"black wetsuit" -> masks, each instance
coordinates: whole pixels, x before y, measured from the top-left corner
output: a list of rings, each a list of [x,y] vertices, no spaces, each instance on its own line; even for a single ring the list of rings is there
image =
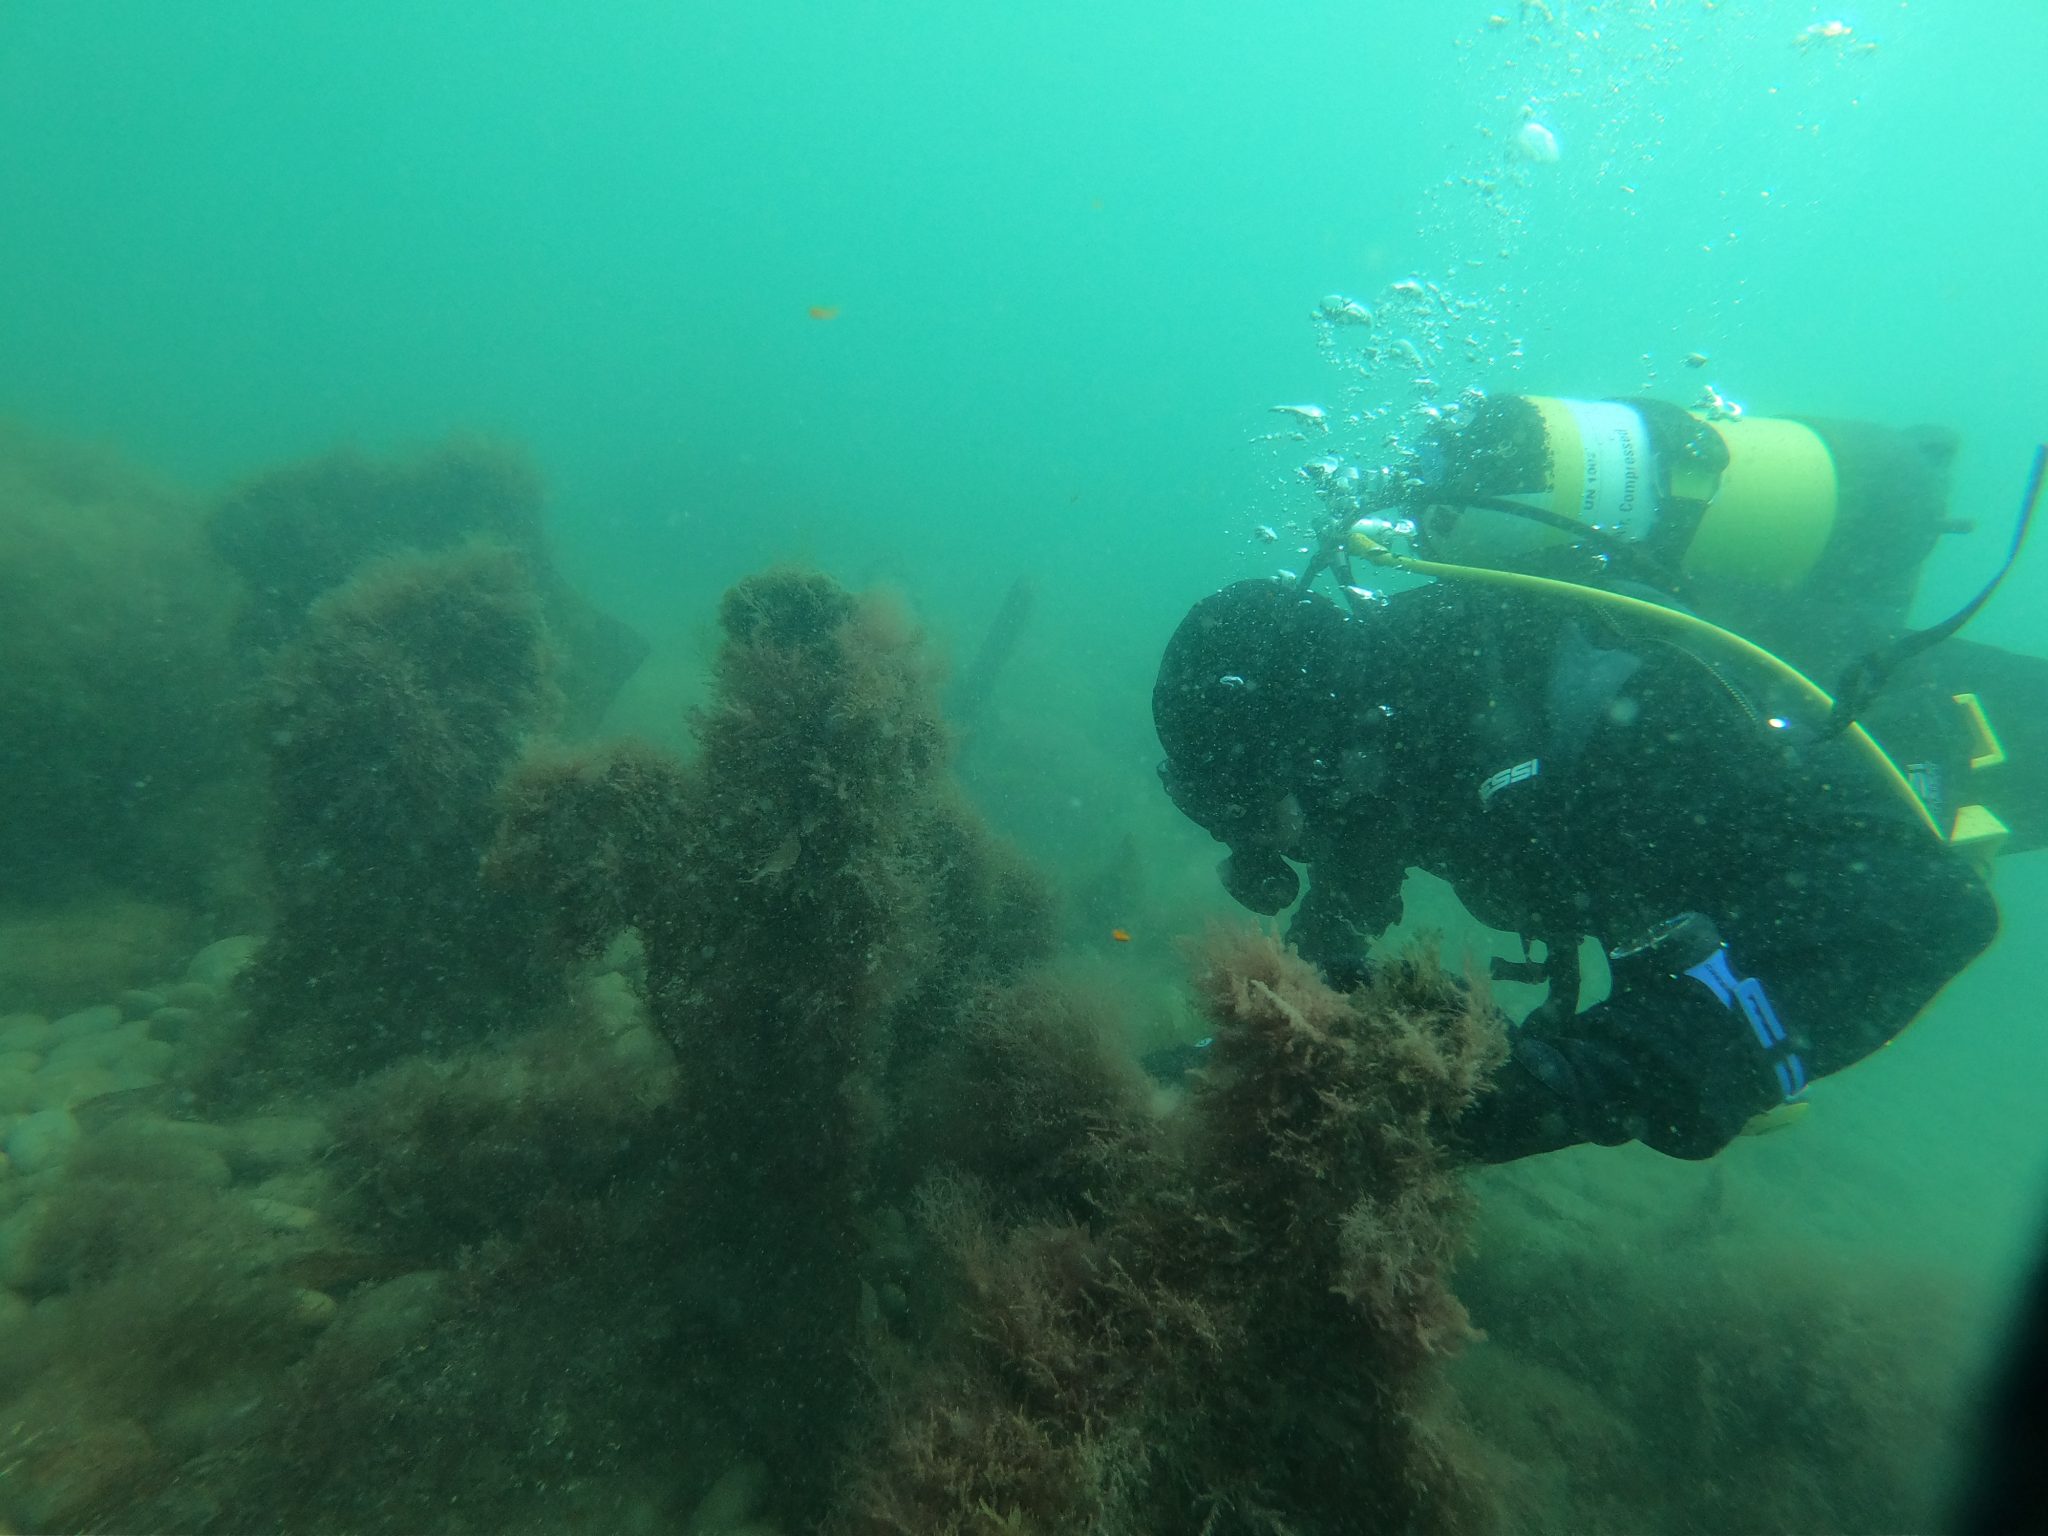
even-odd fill
[[[1440,583],[1397,596],[1346,644],[1339,727],[1292,789],[1304,812],[1303,831],[1285,851],[1310,865],[1310,885],[1290,934],[1306,955],[1339,976],[1399,911],[1399,888],[1411,867],[1442,876],[1481,922],[1544,941],[1555,962],[1552,1000],[1517,1031],[1512,1060],[1468,1124],[1478,1154],[1499,1161],[1579,1142],[1640,1141],[1677,1157],[1708,1157],[1800,1083],[1850,1065],[1896,1035],[1996,934],[1997,908],[1974,866],[1942,843],[1847,739],[1822,740],[1787,721],[1767,679],[1587,603]],[[1688,912],[1710,919],[1613,963],[1611,997],[1575,1015],[1578,940],[1588,935],[1610,952],[1643,946]],[[1773,1014],[1786,1038],[1766,1036]]]

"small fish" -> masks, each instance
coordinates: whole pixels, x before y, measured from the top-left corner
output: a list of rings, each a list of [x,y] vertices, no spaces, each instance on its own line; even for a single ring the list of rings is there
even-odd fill
[[[1683,360],[1685,366],[1690,369],[1700,369],[1705,367],[1710,360],[1708,356],[1702,352],[1695,351],[1686,354]]]
[[[1270,544],[1278,541],[1279,533],[1270,525],[1261,524],[1256,526],[1252,535],[1261,543]]]
[[[835,305],[812,305],[807,310],[808,316],[812,319],[818,321],[829,321],[835,319],[840,313],[839,307]]]
[[[1120,944],[1127,944],[1132,942],[1130,932],[1120,927],[1111,929],[1110,936],[1113,941]]]

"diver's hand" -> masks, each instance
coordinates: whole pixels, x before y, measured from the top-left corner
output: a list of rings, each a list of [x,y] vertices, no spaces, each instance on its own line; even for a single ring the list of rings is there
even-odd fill
[[[1241,905],[1263,915],[1274,916],[1295,903],[1301,892],[1300,877],[1293,867],[1280,855],[1268,849],[1234,849],[1217,864],[1218,877],[1229,895]]]
[[[1363,957],[1355,956],[1315,962],[1325,984],[1335,991],[1346,993],[1360,989],[1369,983],[1371,976],[1369,964]]]

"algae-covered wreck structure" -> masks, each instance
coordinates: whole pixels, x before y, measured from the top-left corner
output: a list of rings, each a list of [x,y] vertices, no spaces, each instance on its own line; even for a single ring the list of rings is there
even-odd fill
[[[10,1160],[0,1191],[0,1520],[31,1530],[1246,1533],[1788,1527],[1929,1503],[1895,1448],[1944,1409],[1939,1391],[1894,1360],[1881,1411],[1852,1385],[1905,1313],[1866,1282],[1785,1271],[1770,1297],[1745,1296],[1739,1345],[1647,1305],[1609,1252],[1598,1348],[1539,1317],[1544,1301],[1585,1291],[1587,1257],[1534,1241],[1514,1184],[1488,1197],[1489,1253],[1465,1258],[1480,1205],[1455,1130],[1503,1054],[1505,1024],[1480,981],[1416,948],[1342,995],[1265,932],[1223,928],[1187,941],[1188,1026],[1214,1038],[1200,1073],[1166,1089],[1139,1070],[1119,998],[1062,959],[1057,888],[984,823],[953,777],[938,658],[900,601],[790,569],[745,578],[723,598],[711,687],[685,753],[578,732],[560,603],[531,549],[497,534],[400,541],[216,617],[211,654],[248,677],[231,716],[249,804],[237,898],[252,930],[82,1009],[11,998],[0,1024],[0,1099]],[[1723,1386],[1734,1370],[1775,1413],[1823,1412],[1841,1426],[1820,1464],[1756,1435]],[[241,492],[231,549],[294,505],[376,477],[336,465]],[[1769,1486],[1729,1477],[1704,1504],[1671,1491],[1670,1468],[1757,1465]],[[1762,1365],[1797,1330],[1802,1367],[1766,1391]],[[1713,1364],[1674,1372],[1663,1338]],[[1689,1316],[1714,1315],[1718,1292],[1694,1285]]]
[[[1042,880],[982,825],[951,780],[934,660],[900,606],[796,571],[747,579],[726,596],[713,700],[694,723],[697,753],[548,744],[549,627],[513,553],[469,547],[382,560],[319,600],[269,658],[259,710],[268,760],[272,932],[195,1022],[179,1096],[119,1095],[81,1114],[79,1143],[14,1215],[10,1276],[30,1314],[0,1337],[21,1392],[0,1491],[18,1522],[166,1528],[428,1528],[555,1528],[574,1519],[709,1530],[708,1519],[851,1531],[1016,1529],[1339,1528],[1365,1498],[1397,1524],[1462,1526],[1485,1504],[1439,1411],[1438,1361],[1466,1328],[1447,1282],[1463,1201],[1434,1130],[1479,1091],[1498,1033],[1487,1012],[1426,967],[1406,968],[1370,997],[1337,998],[1269,940],[1220,935],[1201,952],[1200,986],[1218,1038],[1215,1068],[1185,1101],[1163,1109],[1093,998],[1051,969],[1052,897]]]

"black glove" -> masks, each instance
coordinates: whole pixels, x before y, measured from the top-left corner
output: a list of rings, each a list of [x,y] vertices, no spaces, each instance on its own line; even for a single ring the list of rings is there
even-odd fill
[[[1635,1134],[1616,1112],[1617,1102],[1629,1095],[1635,1075],[1627,1061],[1595,1041],[1546,1037],[1532,1030],[1520,1030],[1512,1041],[1509,1059],[1495,1079],[1493,1087],[1465,1116],[1458,1127],[1459,1140],[1482,1161],[1496,1164],[1588,1142],[1612,1146],[1628,1140]]]
[[[1782,1041],[1760,1054],[1759,985],[1736,977],[1712,922],[1698,913],[1686,913],[1611,957],[1612,985],[1609,998],[1586,1013],[1519,1031],[1494,1092],[1467,1115],[1462,1134],[1484,1161],[1505,1161],[1582,1142],[1612,1145],[1634,1138],[1671,1157],[1710,1158],[1738,1134],[1750,1118],[1788,1097],[1804,1084],[1803,1067]]]

